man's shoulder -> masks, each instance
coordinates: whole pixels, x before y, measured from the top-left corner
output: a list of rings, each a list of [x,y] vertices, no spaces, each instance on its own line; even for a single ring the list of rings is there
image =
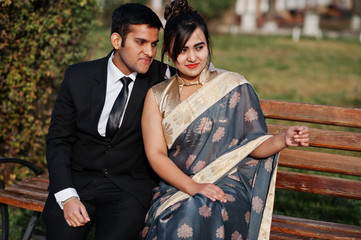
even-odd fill
[[[74,71],[78,70],[91,69],[89,70],[94,69],[95,71],[96,67],[106,64],[109,57],[110,56],[107,56],[105,57],[99,59],[86,61],[84,61],[75,63],[68,66],[68,69],[74,70]]]
[[[163,80],[166,78],[164,77],[167,69],[167,65],[157,60],[153,60],[153,61],[146,75],[146,78],[154,78]],[[171,67],[170,66],[171,76],[173,76],[176,72],[175,68]]]
[[[158,60],[153,60],[152,64],[151,64],[149,69],[148,72],[149,73],[153,72],[154,71],[164,70],[166,67],[166,65]]]

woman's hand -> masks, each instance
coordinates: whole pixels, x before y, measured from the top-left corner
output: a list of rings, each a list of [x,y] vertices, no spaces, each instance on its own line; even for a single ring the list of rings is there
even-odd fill
[[[222,202],[226,202],[227,201],[226,196],[222,189],[219,187],[213,184],[209,183],[201,183],[193,182],[190,186],[186,187],[186,192],[192,196],[196,194],[196,193],[200,193],[204,195],[210,199],[211,201],[215,201],[218,200]]]
[[[309,146],[309,131],[308,127],[302,126],[293,126],[289,128],[288,129],[285,133],[284,138],[285,136],[285,142],[287,146],[291,146],[296,147],[301,146],[305,147]]]

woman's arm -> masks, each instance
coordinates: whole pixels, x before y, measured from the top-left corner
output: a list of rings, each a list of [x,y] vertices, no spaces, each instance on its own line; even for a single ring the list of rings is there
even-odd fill
[[[213,184],[201,184],[197,183],[191,178],[181,171],[172,160],[168,158],[167,150],[167,146],[163,132],[162,123],[162,118],[152,90],[151,88],[148,92],[145,100],[142,118],[142,131],[146,154],[151,166],[160,177],[169,184],[186,193],[192,196],[197,193],[202,193],[213,201],[217,200],[226,201],[224,192],[217,186]]]
[[[309,131],[308,127],[302,126],[293,126],[289,128],[288,127],[287,131],[273,136],[265,141],[250,154],[252,157],[259,158],[265,158],[271,156],[280,151],[288,146],[295,146],[293,147],[302,146],[307,147],[309,144]]]

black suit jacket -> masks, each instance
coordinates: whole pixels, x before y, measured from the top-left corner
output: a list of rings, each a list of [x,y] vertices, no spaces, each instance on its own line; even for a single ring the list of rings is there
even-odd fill
[[[72,187],[78,190],[85,186],[96,175],[105,175],[114,181],[118,186],[132,194],[147,207],[151,196],[151,190],[155,186],[154,175],[149,165],[146,157],[141,134],[141,117],[145,95],[150,87],[164,79],[164,65],[154,59],[147,74],[138,74],[131,95],[121,127],[113,138],[103,137],[99,134],[97,129],[99,120],[105,100],[107,76],[107,63],[111,53],[107,57],[93,61],[74,64],[67,68],[55,103],[47,140],[47,160],[50,180],[49,191],[53,194],[66,188]]]

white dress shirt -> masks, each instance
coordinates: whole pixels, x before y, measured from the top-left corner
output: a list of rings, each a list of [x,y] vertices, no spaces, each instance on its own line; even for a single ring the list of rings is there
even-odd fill
[[[105,136],[106,132],[106,127],[108,119],[110,113],[114,103],[122,88],[123,88],[123,84],[121,83],[120,79],[125,76],[114,64],[111,60],[114,56],[113,57],[113,53],[108,62],[108,73],[107,80],[106,95],[105,102],[98,124],[98,131],[101,136]],[[130,96],[133,88],[137,73],[134,72],[127,77],[132,79],[128,86],[129,90],[128,99],[126,103],[125,108],[127,107]],[[123,120],[124,114],[122,114],[119,127]]]
[[[109,115],[115,101],[118,95],[123,87],[123,85],[120,81],[121,78],[125,76],[114,64],[112,60],[114,56],[114,51],[108,61],[107,70],[107,80],[105,101],[101,115],[98,124],[98,131],[101,136],[105,137],[106,133],[106,127]],[[67,188],[54,194],[55,198],[61,209],[63,209],[62,202],[74,196],[80,199],[77,191],[73,188]],[[136,79],[137,73],[133,71],[128,77],[132,79],[128,86],[129,90],[128,98],[126,103],[125,108],[127,107],[134,84]],[[124,116],[124,112],[120,121],[119,127],[122,123]]]

